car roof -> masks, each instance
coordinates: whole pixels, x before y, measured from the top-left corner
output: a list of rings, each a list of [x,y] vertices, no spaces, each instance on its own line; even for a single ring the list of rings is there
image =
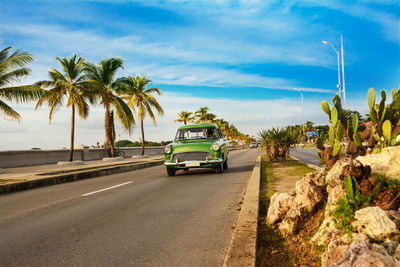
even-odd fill
[[[210,127],[214,128],[218,128],[219,127],[215,124],[209,123],[204,123],[202,124],[197,124],[187,125],[179,127],[179,129],[183,129],[198,128]]]

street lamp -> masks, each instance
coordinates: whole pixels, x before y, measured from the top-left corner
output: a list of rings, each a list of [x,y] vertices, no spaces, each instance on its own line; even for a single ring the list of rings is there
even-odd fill
[[[335,52],[337,55],[338,72],[338,84],[337,86],[339,91],[339,95],[341,98],[341,90],[340,73],[340,54],[335,48],[331,42],[326,41],[322,41],[322,45],[323,43],[324,45],[329,44]]]
[[[303,133],[303,145],[305,142],[305,133],[304,118],[304,108],[303,99],[303,95],[300,89],[296,88],[293,89],[297,90],[300,93],[301,97],[302,113],[302,117]]]

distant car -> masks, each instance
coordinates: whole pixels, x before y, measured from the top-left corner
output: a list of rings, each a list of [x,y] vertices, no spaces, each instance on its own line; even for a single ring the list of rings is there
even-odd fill
[[[168,176],[173,176],[179,170],[188,170],[192,168],[212,168],[216,170],[216,173],[221,173],[223,170],[228,168],[228,144],[218,126],[214,124],[197,124],[193,125],[188,125],[180,127],[177,131],[174,142],[166,146],[165,147],[165,164]]]
[[[256,143],[251,143],[250,146],[250,148],[257,148],[258,146],[258,144]]]

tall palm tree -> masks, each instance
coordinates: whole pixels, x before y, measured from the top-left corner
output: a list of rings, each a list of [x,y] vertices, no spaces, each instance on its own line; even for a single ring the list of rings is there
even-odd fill
[[[16,84],[23,78],[29,75],[31,70],[24,66],[35,59],[32,54],[18,50],[10,55],[9,54],[12,47],[10,46],[0,51],[0,112],[12,119],[21,120],[20,114],[4,102],[3,100],[22,102],[32,101],[38,99],[43,92],[41,89],[33,86],[17,86]]]
[[[216,119],[214,122],[218,125],[225,137],[226,135],[226,138],[228,134],[227,131],[229,127],[229,124],[226,120],[222,119]]]
[[[71,58],[55,58],[60,63],[62,71],[61,72],[53,68],[49,72],[48,74],[51,80],[37,82],[35,85],[44,89],[48,89],[39,99],[36,105],[35,109],[37,109],[45,102],[47,102],[50,108],[49,117],[49,122],[51,123],[54,111],[62,106],[65,98],[67,98],[67,107],[71,107],[71,121],[70,148],[69,161],[73,161],[75,122],[75,115],[76,109],[81,118],[86,119],[89,113],[89,106],[86,101],[85,97],[89,97],[90,102],[94,103],[94,96],[89,94],[90,88],[85,87],[84,79],[85,80],[82,70],[84,59],[81,57],[77,58],[74,54]]]
[[[152,95],[152,93],[161,94],[160,89],[154,87],[146,89],[148,83],[153,82],[145,76],[143,78],[136,74],[136,77],[128,76],[125,78],[121,78],[120,81],[122,85],[118,91],[120,95],[123,95],[123,99],[128,100],[128,106],[137,114],[140,121],[142,138],[141,155],[144,155],[144,146],[145,142],[143,122],[146,116],[149,116],[153,121],[154,125],[156,125],[156,121],[152,106],[160,115],[164,115],[164,111],[158,102],[155,96]]]
[[[195,112],[195,116],[197,120],[196,123],[202,123],[213,122],[215,119],[216,117],[217,116],[213,114],[208,112],[209,110],[209,108],[207,107],[201,107]]]
[[[177,112],[178,117],[179,118],[173,121],[176,122],[183,122],[185,126],[189,122],[193,122],[194,118],[192,115],[193,115],[193,112],[186,111],[182,111],[178,113]]]
[[[114,110],[116,116],[120,121],[123,127],[130,133],[132,132],[135,121],[132,112],[129,107],[117,94],[117,90],[121,84],[120,81],[115,79],[117,71],[123,67],[123,60],[119,58],[108,58],[103,60],[97,65],[85,61],[83,70],[86,76],[87,80],[85,83],[91,88],[96,91],[97,95],[105,109],[105,125],[106,145],[110,148],[112,157],[115,157],[114,145],[115,141],[114,114]]]

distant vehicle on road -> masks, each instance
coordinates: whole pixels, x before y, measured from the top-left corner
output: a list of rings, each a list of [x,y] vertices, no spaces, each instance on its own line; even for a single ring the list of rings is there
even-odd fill
[[[165,147],[165,164],[168,176],[173,176],[179,170],[188,170],[192,168],[212,168],[216,170],[216,173],[221,173],[223,170],[228,168],[228,143],[217,125],[213,124],[197,124],[193,125],[187,125],[180,127],[177,131],[174,142],[166,146]]]
[[[250,146],[250,148],[257,148],[258,146],[258,144],[256,143],[251,143]]]

